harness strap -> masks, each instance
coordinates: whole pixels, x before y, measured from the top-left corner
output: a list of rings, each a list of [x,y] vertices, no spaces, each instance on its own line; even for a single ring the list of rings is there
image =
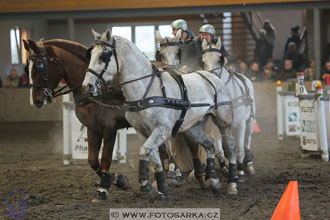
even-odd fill
[[[181,75],[179,75],[174,71],[172,69],[168,69],[168,73],[176,80],[178,84],[180,89],[181,97],[182,101],[187,103],[190,104],[188,97],[187,90]],[[190,106],[183,106],[180,116],[180,118],[176,121],[174,126],[172,130],[172,136],[175,137],[179,130],[179,129],[183,123],[184,119],[184,118],[189,107]]]
[[[212,87],[213,88],[215,93],[214,98],[214,103],[217,104],[217,92],[216,88],[209,79],[199,72],[197,71],[196,73],[198,74],[208,82]],[[217,106],[219,105],[215,105],[215,109],[217,109]]]

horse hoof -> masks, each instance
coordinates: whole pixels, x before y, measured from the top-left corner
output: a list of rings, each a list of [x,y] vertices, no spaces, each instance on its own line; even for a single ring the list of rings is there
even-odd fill
[[[101,202],[107,200],[108,192],[106,189],[100,188],[96,191],[96,198],[91,201],[94,202]]]
[[[237,190],[237,183],[232,182],[228,184],[227,189],[227,194],[232,195],[236,195],[238,191]]]
[[[212,191],[215,191],[213,192],[218,193],[221,188],[221,184],[218,178],[217,179],[211,178],[209,178],[207,182],[208,182],[212,189]]]
[[[159,202],[162,203],[167,203],[168,201],[168,196],[165,194],[158,192],[157,195],[154,200],[155,203]]]
[[[182,176],[178,176],[177,178],[177,182],[179,186],[186,184],[186,181],[184,177]]]
[[[238,182],[245,182],[246,178],[244,171],[238,171]]]
[[[130,184],[127,178],[128,177],[124,177],[126,176],[120,174],[120,175],[117,176],[117,183],[115,184],[114,185],[118,187],[118,188],[122,190],[126,190],[130,188]]]
[[[249,162],[246,166],[246,167],[245,171],[248,177],[250,177],[254,175],[255,174],[255,170],[253,166],[252,162]]]
[[[171,185],[177,185],[178,183],[177,178],[174,171],[168,171],[166,175],[166,179],[168,184]]]
[[[202,189],[208,189],[210,187],[209,183],[205,180],[205,176],[198,176],[200,177],[196,177]]]
[[[152,186],[150,182],[149,181],[146,185],[142,186],[140,186],[140,197],[144,198],[148,198],[152,197],[152,195],[154,191]]]

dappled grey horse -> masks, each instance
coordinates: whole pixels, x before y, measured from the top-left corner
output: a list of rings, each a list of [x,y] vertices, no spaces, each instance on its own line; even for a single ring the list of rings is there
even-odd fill
[[[209,46],[211,48],[206,48],[206,41],[201,45],[203,50],[203,59],[204,69],[213,72],[219,76],[229,90],[234,102],[234,135],[235,135],[238,163],[238,174],[240,180],[244,181],[245,176],[244,171],[244,166],[248,175],[252,175],[255,173],[252,162],[252,154],[250,150],[251,141],[251,137],[253,130],[255,112],[254,89],[251,81],[243,75],[235,73],[230,73],[224,66],[225,58],[220,54],[221,42],[220,37],[217,42],[217,45]],[[181,32],[177,32],[176,36],[172,38],[162,38],[156,30],[156,38],[160,44],[159,53],[163,62],[181,69],[183,71],[193,68],[200,63],[199,59],[201,58],[198,52],[182,53],[182,47],[179,41]],[[180,65],[182,57],[187,57],[184,59],[190,61],[190,68],[185,67]],[[230,159],[230,166],[235,166],[232,164],[236,164],[236,155]],[[197,45],[192,46],[190,42],[189,47],[196,49]],[[221,146],[221,141],[217,143]],[[219,145],[217,149],[222,149]]]
[[[95,40],[94,44],[90,51],[91,57],[83,85],[94,93],[98,93],[100,85],[106,81],[111,81],[114,75],[118,74],[121,84],[123,93],[126,99],[125,106],[127,110],[126,117],[132,126],[136,129],[139,136],[144,142],[139,151],[139,173],[140,191],[147,194],[151,192],[148,170],[149,160],[151,160],[155,173],[158,191],[157,200],[167,201],[168,188],[165,181],[165,176],[158,152],[158,146],[163,143],[178,132],[182,133],[187,139],[202,145],[207,153],[207,160],[206,175],[213,190],[217,191],[220,185],[215,170],[215,147],[214,140],[205,134],[202,127],[210,116],[223,135],[224,146],[229,154],[234,154],[234,139],[232,135],[232,118],[233,114],[230,94],[217,75],[205,71],[177,76],[165,71],[161,71],[153,67],[150,62],[133,43],[119,36],[112,37],[109,29],[103,35],[94,32]],[[236,192],[236,184],[231,184],[228,188],[231,192]]]

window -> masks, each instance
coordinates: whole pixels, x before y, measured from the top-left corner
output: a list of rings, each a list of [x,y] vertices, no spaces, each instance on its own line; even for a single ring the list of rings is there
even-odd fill
[[[14,64],[19,64],[20,62],[20,41],[20,31],[18,27],[16,27],[11,29],[10,30],[10,38],[11,56],[11,63]]]
[[[156,27],[155,25],[134,25],[130,26],[112,26],[111,31],[113,35],[115,35],[123,37],[131,41],[136,44],[137,47],[147,56],[149,60],[154,60],[155,58],[156,46],[155,31]],[[162,37],[173,37],[172,33],[172,29],[170,25],[159,25],[158,28],[160,33]]]
[[[155,27],[153,26],[136,26],[135,29],[135,43],[138,48],[147,56],[149,60],[154,60],[155,50]]]
[[[15,27],[15,28],[10,29],[10,43],[11,59],[11,63],[14,64],[26,64],[28,53],[25,49],[23,45],[23,39],[26,40],[28,39],[28,30],[24,29],[20,29],[19,27]]]
[[[132,41],[132,28],[129,26],[115,26],[117,27],[112,27],[112,35],[115,35],[120,36],[127,39],[127,40]]]
[[[160,35],[164,38],[165,37],[173,37],[172,30],[171,26],[169,25],[159,25],[159,29],[158,27]]]

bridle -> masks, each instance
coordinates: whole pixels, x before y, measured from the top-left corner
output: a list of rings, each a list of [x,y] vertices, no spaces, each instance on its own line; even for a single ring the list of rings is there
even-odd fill
[[[64,92],[60,92],[65,88],[69,86],[67,85],[63,86],[63,87],[56,91],[53,90],[49,84],[48,79],[48,66],[47,62],[48,60],[52,63],[56,65],[62,72],[63,74],[64,70],[64,69],[62,65],[60,64],[53,58],[48,55],[43,47],[38,47],[41,51],[41,53],[34,54],[30,54],[28,57],[28,64],[26,65],[29,65],[29,60],[35,60],[36,62],[36,68],[37,72],[43,75],[43,84],[38,84],[32,83],[34,84],[29,83],[29,88],[41,88],[44,90],[44,94],[45,96],[50,98],[50,99],[58,97],[58,96],[66,94],[80,87],[81,87],[81,85],[73,88]]]
[[[179,63],[181,66],[181,57],[182,53],[181,55],[181,50],[179,44],[181,43],[177,42],[169,42],[169,41],[167,38],[165,43],[160,43],[160,47],[176,46],[178,46],[179,48],[177,55],[179,59]]]
[[[114,55],[116,63],[117,69],[117,73],[119,76],[119,68],[117,55],[115,45],[116,42],[114,38],[113,39],[111,44],[98,40],[95,41],[92,46],[88,49],[86,53],[86,57],[90,60],[91,56],[91,52],[95,45],[100,45],[104,47],[104,49],[100,57],[100,58],[104,63],[105,61],[105,65],[101,73],[97,73],[97,72],[90,68],[88,68],[87,67],[86,72],[89,72],[98,77],[98,79],[95,84],[96,84],[97,87],[101,88],[101,85],[105,83],[105,80],[103,79],[103,75],[107,69],[109,64],[111,60],[111,56]],[[113,50],[111,50],[106,47],[109,47]]]
[[[210,47],[202,51],[202,55],[203,54],[210,52],[216,52],[220,53],[220,58],[219,62],[220,66],[210,70],[207,72],[211,72],[216,73],[215,70],[221,69],[221,72],[219,76],[221,79],[222,72],[222,68],[224,65],[224,57],[219,49],[215,48],[212,48],[210,45]],[[204,66],[204,61],[203,64]]]
[[[48,56],[44,48],[38,48],[42,51],[41,53],[33,54],[34,55],[30,54],[28,57],[28,61],[31,60],[35,60],[36,62],[36,68],[37,72],[43,75],[43,84],[29,84],[29,88],[40,88],[44,89],[44,95],[48,97],[52,98],[53,90],[50,86],[48,82],[48,69],[47,60],[48,60],[58,66],[62,71],[63,73],[63,67],[58,64],[55,59]]]

